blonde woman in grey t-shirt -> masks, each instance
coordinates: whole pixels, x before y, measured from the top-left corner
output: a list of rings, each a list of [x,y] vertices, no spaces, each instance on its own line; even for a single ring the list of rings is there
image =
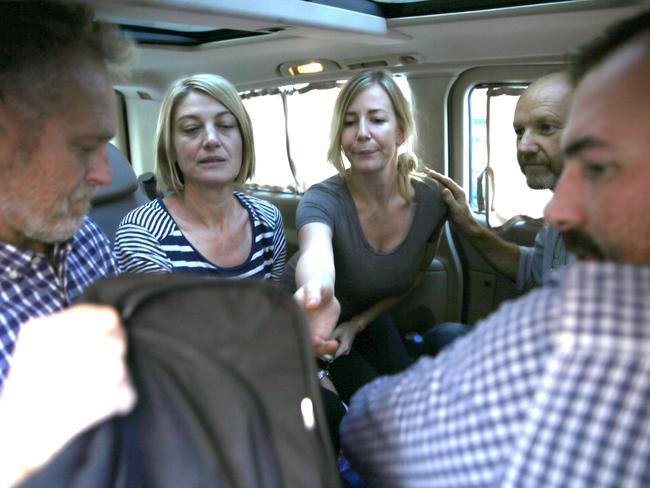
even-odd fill
[[[420,280],[434,256],[446,213],[437,182],[415,176],[415,158],[398,152],[413,130],[413,120],[408,103],[389,73],[382,71],[369,71],[352,78],[342,89],[335,104],[328,158],[340,173],[309,189],[304,195],[298,208],[296,225],[299,231],[300,256],[296,268],[296,299],[305,311],[309,320],[314,347],[319,354],[333,353],[336,358],[331,368],[335,383],[344,400],[366,382],[381,374],[394,373],[409,366],[410,360],[388,311],[404,297]],[[350,163],[350,169],[344,169],[343,154]]]

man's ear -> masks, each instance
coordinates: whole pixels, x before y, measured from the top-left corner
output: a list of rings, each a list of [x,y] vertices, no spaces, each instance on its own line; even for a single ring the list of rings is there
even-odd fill
[[[9,116],[8,109],[0,96],[0,137],[6,136],[7,128],[7,124],[9,120]]]
[[[15,114],[10,110],[5,101],[0,98],[0,169],[4,172],[8,169],[16,157],[14,144],[16,127],[15,129],[16,119]],[[4,186],[2,183],[0,186]]]

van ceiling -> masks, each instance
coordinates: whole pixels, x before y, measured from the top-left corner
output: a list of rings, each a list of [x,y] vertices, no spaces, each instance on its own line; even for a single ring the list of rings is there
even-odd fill
[[[352,72],[351,66],[385,62],[388,67],[409,73],[434,72],[457,74],[471,67],[485,65],[563,62],[565,53],[593,36],[614,20],[634,13],[643,2],[630,0],[517,1],[497,0],[432,0],[401,2],[358,0],[277,0],[262,2],[253,0],[85,0],[95,7],[99,17],[121,25],[138,41],[131,85],[140,85],[154,91],[162,91],[177,77],[198,72],[215,72],[227,77],[242,90],[327,79],[345,78]],[[342,67],[340,71],[289,79],[280,75],[279,66],[284,63],[313,58],[329,60]],[[381,10],[382,16],[368,13],[368,6]]]
[[[566,3],[567,0],[304,0],[340,8],[362,12],[387,18],[394,18],[453,13],[475,11],[537,4],[558,3]]]
[[[292,0],[294,4],[298,1],[304,4],[316,4],[327,8],[339,10],[350,15],[357,14],[385,19],[409,18],[481,11],[492,11],[500,9],[535,5],[554,4],[570,5],[581,2],[562,0]],[[245,38],[285,30],[288,26],[274,26],[246,29],[221,28],[214,26],[207,26],[200,28],[193,24],[184,24],[152,21],[148,18],[117,18],[107,15],[107,19],[118,25],[138,43],[147,44],[176,45],[183,46],[204,44],[241,38]],[[214,2],[213,12],[225,14],[237,13],[237,8],[219,8],[219,2]],[[239,13],[243,16],[255,16],[243,7]],[[160,2],[161,11],[175,2]],[[192,2],[185,2],[188,12],[192,12]],[[315,6],[311,5],[312,10],[304,13],[316,13]],[[129,3],[137,6],[138,1]],[[200,7],[201,2],[196,2],[196,6]],[[258,11],[271,10],[267,8]],[[155,5],[156,1],[148,4]]]

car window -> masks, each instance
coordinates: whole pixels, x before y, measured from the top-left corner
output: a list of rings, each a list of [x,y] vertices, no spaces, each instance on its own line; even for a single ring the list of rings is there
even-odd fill
[[[256,169],[254,178],[250,182],[253,186],[270,187],[275,190],[290,189],[303,192],[313,184],[319,182],[336,173],[335,169],[327,160],[331,119],[335,101],[343,81],[314,84],[291,85],[274,89],[268,89],[243,92],[241,96],[252,121],[254,133],[256,158]],[[395,80],[410,101],[410,91],[407,79],[402,76],[395,76]],[[295,165],[295,180],[292,174],[289,157]],[[284,105],[283,97],[286,101],[286,117]],[[410,150],[407,146],[402,150]]]
[[[544,207],[552,195],[551,190],[533,190],[528,187],[524,176],[520,171],[516,155],[516,137],[512,125],[516,103],[527,85],[515,84],[501,84],[491,83],[477,85],[472,88],[468,97],[469,127],[467,132],[469,139],[469,173],[470,177],[469,194],[470,205],[476,211],[486,211],[481,205],[481,182],[484,195],[487,182],[483,176],[487,167],[491,168],[494,179],[494,198],[490,218],[496,218],[495,226],[519,214],[537,218],[542,217]]]

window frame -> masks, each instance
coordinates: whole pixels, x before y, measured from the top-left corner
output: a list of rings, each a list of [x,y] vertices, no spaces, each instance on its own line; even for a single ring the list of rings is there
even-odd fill
[[[240,96],[246,107],[246,101],[259,97],[276,96],[284,97],[284,110],[289,111],[293,96],[300,96],[312,91],[342,89],[348,80],[356,74],[352,73],[348,76],[329,80],[321,80],[308,83],[297,83],[239,91]],[[273,191],[279,193],[291,193],[301,195],[311,186],[335,174],[336,170],[327,160],[327,154],[325,150],[322,155],[322,164],[328,165],[331,170],[329,176],[324,176],[312,181],[304,178],[296,180],[294,175],[294,181],[289,181],[284,185],[278,185],[271,182],[256,181],[256,178],[246,183],[245,187],[251,190]],[[297,139],[287,132],[290,125],[294,124],[294,114],[285,111],[282,115],[286,139],[289,143],[285,146],[286,152],[282,155],[292,175],[292,164],[298,175],[305,169],[304,160],[298,160],[295,149]],[[413,108],[414,102],[410,81],[407,74],[388,70]],[[327,130],[323,134],[329,143],[329,127],[332,116],[336,98],[335,96],[330,110],[322,112],[327,121]],[[414,141],[411,137],[404,149],[410,152],[416,152],[416,147],[412,146]],[[258,128],[259,121],[251,114],[251,110],[247,109],[251,117],[253,126]],[[256,144],[256,152],[260,150],[260,146]],[[288,116],[291,122],[286,122]],[[347,163],[344,157],[344,163]]]
[[[471,154],[469,132],[469,98],[471,90],[478,85],[487,84],[527,84],[543,75],[563,69],[563,64],[540,64],[534,65],[479,67],[470,69],[460,74],[452,84],[448,104],[449,150],[446,174],[463,188],[469,201],[471,183],[470,160]],[[473,214],[478,220],[485,221],[485,215],[472,209]]]

